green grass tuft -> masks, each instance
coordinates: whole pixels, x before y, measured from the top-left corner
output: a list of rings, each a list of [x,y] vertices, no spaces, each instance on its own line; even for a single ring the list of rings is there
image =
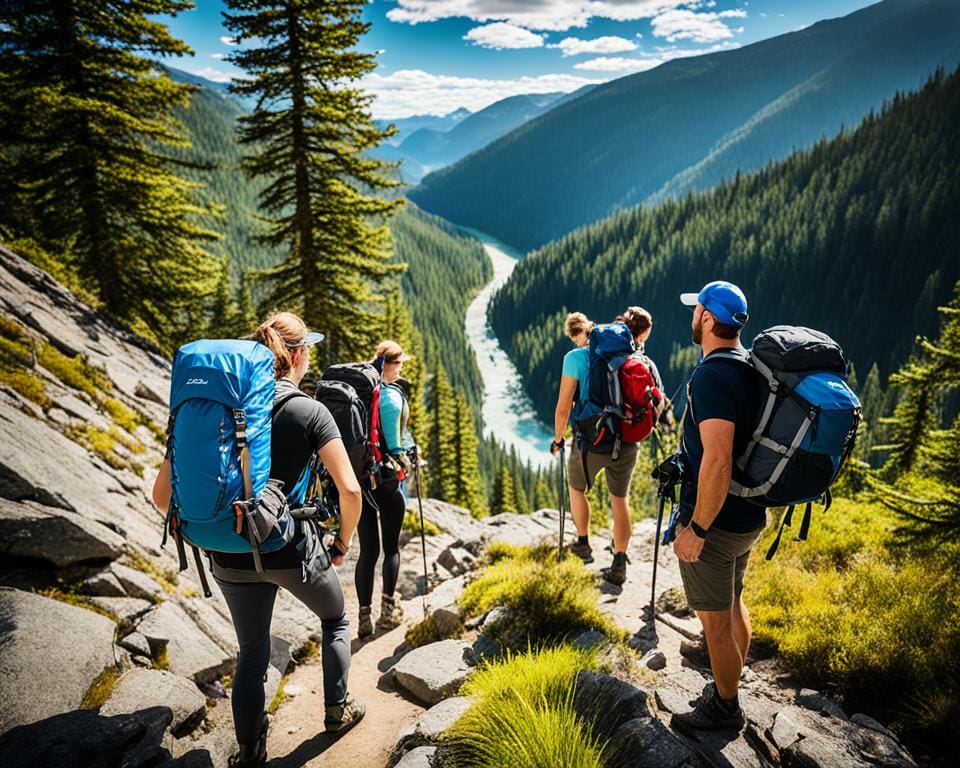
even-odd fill
[[[104,370],[87,362],[84,356],[70,357],[62,353],[51,345],[45,343],[40,345],[37,355],[38,363],[65,384],[83,392],[95,400],[99,392],[108,392],[112,387],[112,383]]]
[[[416,535],[420,535],[420,520],[418,512],[412,509],[408,508],[405,513],[402,525],[402,529]],[[436,525],[424,517],[424,534],[428,536],[440,535],[444,532]]]
[[[531,644],[554,643],[588,629],[596,629],[615,642],[624,641],[627,634],[616,625],[612,618],[598,609],[599,590],[593,577],[576,557],[568,556],[561,563],[556,562],[556,551],[550,547],[522,548],[505,545],[492,545],[487,552],[487,565],[476,579],[468,585],[460,597],[459,604],[467,616],[478,616],[498,606],[505,606],[511,613],[511,621],[498,623],[489,634],[507,648],[520,651]]]
[[[86,596],[70,591],[66,591],[57,587],[49,587],[49,588],[38,590],[37,593],[48,598],[52,599],[97,613],[109,619],[115,623],[119,622],[118,617],[110,611],[100,607],[95,604]]]
[[[121,673],[118,667],[113,665],[104,668],[91,684],[84,696],[80,705],[80,709],[87,710],[97,710],[108,700],[114,690]]]
[[[459,768],[539,768],[543,766],[563,766],[567,768],[602,768],[604,749],[591,734],[590,726],[578,718],[573,706],[576,676],[581,669],[595,667],[595,657],[591,654],[565,645],[554,648],[543,648],[483,665],[465,684],[461,693],[472,697],[475,701],[468,711],[443,737],[451,748],[453,765]]]

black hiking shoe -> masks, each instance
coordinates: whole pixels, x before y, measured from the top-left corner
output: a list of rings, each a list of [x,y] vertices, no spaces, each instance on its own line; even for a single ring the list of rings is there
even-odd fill
[[[603,570],[602,575],[605,580],[615,585],[622,585],[626,580],[626,566],[629,561],[625,552],[616,553],[615,551],[613,558],[612,566]]]
[[[249,744],[239,744],[239,751],[228,759],[228,768],[261,768],[266,765],[267,755],[267,733],[269,722],[266,712],[263,716],[260,734],[256,742]]]
[[[673,715],[670,722],[671,726],[682,733],[694,737],[701,731],[734,730],[739,732],[745,724],[745,719],[737,698],[728,703],[720,698],[714,684],[710,684],[704,691],[694,710],[688,713],[678,713]]]
[[[576,542],[569,547],[569,551],[576,556],[581,559],[584,564],[593,563],[594,559],[592,555],[592,549],[588,542]]]
[[[357,724],[365,716],[365,705],[348,693],[343,704],[325,707],[325,728],[326,732],[342,733]]]

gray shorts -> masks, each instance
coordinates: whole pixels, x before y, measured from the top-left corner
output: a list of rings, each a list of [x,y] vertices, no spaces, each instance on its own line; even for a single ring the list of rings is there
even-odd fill
[[[716,529],[709,529],[700,558],[697,562],[691,563],[680,561],[679,567],[688,606],[695,611],[729,611],[743,590],[743,579],[751,550],[765,528],[761,528],[748,533],[733,533]]]
[[[634,443],[623,444],[617,460],[613,460],[611,454],[603,454],[587,451],[587,469],[591,486],[599,470],[604,470],[608,489],[612,496],[627,497],[638,454],[638,446]],[[587,481],[584,475],[581,453],[574,443],[571,449],[567,465],[570,486],[579,491],[586,491]]]

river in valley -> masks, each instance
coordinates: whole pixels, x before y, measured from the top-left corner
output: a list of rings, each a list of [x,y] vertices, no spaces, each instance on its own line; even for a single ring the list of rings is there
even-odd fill
[[[495,291],[508,280],[521,255],[516,251],[490,237],[470,229],[471,234],[481,241],[493,265],[493,278],[481,291],[468,307],[466,315],[466,334],[476,356],[484,387],[482,410],[485,434],[515,448],[520,459],[525,463],[529,461],[535,466],[545,466],[553,459],[548,451],[553,432],[536,416],[532,403],[523,390],[518,372],[510,359],[501,347],[487,320],[488,305]],[[544,393],[545,397],[555,400],[556,393]]]

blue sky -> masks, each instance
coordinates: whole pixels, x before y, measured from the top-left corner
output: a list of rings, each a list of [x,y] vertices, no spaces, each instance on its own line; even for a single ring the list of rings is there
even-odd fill
[[[598,83],[657,66],[673,58],[729,49],[802,28],[823,19],[839,17],[871,4],[873,0],[373,0],[364,7],[364,19],[373,25],[361,43],[362,50],[378,52],[378,69],[361,84],[375,96],[373,110],[375,117],[396,119],[416,114],[445,114],[463,106],[473,112],[507,96],[525,93],[571,91],[589,83]],[[240,72],[223,58],[235,47],[223,28],[220,13],[225,8],[220,0],[196,0],[196,9],[165,20],[173,33],[194,48],[194,56],[169,62],[174,66],[222,82]]]

